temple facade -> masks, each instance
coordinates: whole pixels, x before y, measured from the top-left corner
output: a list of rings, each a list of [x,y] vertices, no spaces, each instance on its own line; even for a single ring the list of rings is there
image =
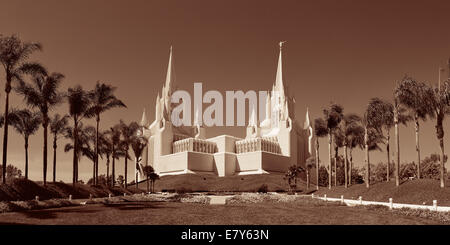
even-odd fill
[[[295,98],[290,94],[283,78],[282,59],[282,42],[280,48],[275,82],[266,99],[265,108],[265,118],[259,122],[256,116],[255,110],[249,112],[249,117],[245,139],[229,135],[222,135],[210,138],[205,138],[207,129],[194,121],[194,126],[174,126],[170,120],[172,108],[171,101],[172,89],[174,81],[173,72],[173,56],[171,47],[165,84],[163,85],[161,93],[156,100],[154,121],[150,124],[144,111],[140,124],[143,129],[144,136],[149,140],[141,159],[136,159],[136,170],[137,182],[143,177],[141,172],[142,166],[151,165],[160,176],[191,173],[206,174],[213,174],[219,176],[254,174],[285,173],[291,165],[297,165],[304,166],[307,158],[311,155],[312,129],[307,111],[303,126],[298,122],[295,116]],[[199,111],[195,111],[195,118],[198,118]]]

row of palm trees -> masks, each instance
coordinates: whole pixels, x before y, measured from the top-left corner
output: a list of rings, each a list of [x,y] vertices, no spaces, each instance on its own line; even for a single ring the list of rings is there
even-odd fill
[[[109,162],[112,157],[112,173],[111,184],[114,185],[115,173],[115,160],[122,156],[125,160],[125,186],[127,182],[127,168],[130,145],[137,154],[136,158],[140,157],[146,142],[142,133],[138,131],[143,129],[135,122],[128,124],[121,121],[116,125],[105,131],[100,131],[101,114],[113,108],[126,107],[124,103],[114,95],[115,87],[103,83],[97,82],[93,90],[86,91],[80,85],[70,88],[65,93],[58,90],[65,76],[56,72],[49,72],[44,66],[37,62],[28,62],[31,53],[42,50],[42,45],[38,43],[24,42],[14,35],[10,36],[0,36],[0,62],[3,66],[6,75],[5,92],[5,110],[0,122],[4,128],[2,167],[6,170],[8,147],[8,129],[10,125],[25,138],[25,178],[28,178],[28,138],[36,132],[41,124],[44,131],[43,138],[43,184],[47,184],[47,160],[48,130],[50,125],[50,132],[53,136],[53,181],[56,182],[56,157],[57,141],[61,136],[71,140],[64,148],[65,152],[73,150],[73,184],[78,183],[78,165],[82,155],[93,161],[93,174],[94,184],[98,183],[98,169],[99,157],[107,157],[107,174],[109,178]],[[29,108],[17,110],[9,108],[9,98],[12,90],[23,98]],[[55,114],[50,118],[50,112],[65,102],[70,106],[68,115]],[[95,118],[96,126],[84,126],[83,120]],[[4,184],[6,180],[5,175],[6,171],[2,172]]]
[[[390,181],[390,139],[390,132],[394,126],[395,138],[395,178],[396,186],[400,185],[399,171],[400,163],[399,124],[407,125],[408,121],[414,123],[417,160],[417,178],[421,178],[421,164],[419,137],[420,122],[429,118],[435,120],[436,134],[440,148],[440,187],[445,188],[444,147],[444,135],[443,120],[450,112],[450,77],[445,81],[441,82],[440,76],[437,86],[418,81],[406,75],[396,86],[393,92],[393,102],[377,98],[370,99],[363,116],[352,113],[344,114],[344,109],[340,104],[331,103],[329,107],[323,110],[323,117],[314,120],[314,133],[316,137],[315,161],[317,184],[319,177],[319,138],[328,136],[328,186],[331,190],[333,177],[333,162],[335,170],[339,149],[343,148],[345,178],[345,189],[351,184],[351,176],[353,165],[352,151],[356,148],[364,149],[366,170],[365,182],[368,189],[370,185],[370,157],[369,152],[373,150],[381,150],[381,144],[385,145],[387,156],[387,181]],[[336,174],[334,174],[334,182],[337,186]],[[439,74],[444,70],[439,69]]]

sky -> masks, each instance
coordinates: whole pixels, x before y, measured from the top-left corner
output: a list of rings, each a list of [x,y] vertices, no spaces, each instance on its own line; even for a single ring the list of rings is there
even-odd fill
[[[203,90],[217,90],[224,93],[228,90],[270,90],[275,80],[279,41],[287,41],[283,48],[283,65],[285,81],[296,100],[296,117],[302,124],[307,107],[312,119],[322,116],[322,110],[333,101],[344,106],[344,112],[362,114],[370,98],[375,97],[391,100],[394,86],[406,73],[418,80],[437,84],[439,67],[446,67],[450,54],[450,33],[448,29],[450,21],[450,2],[444,0],[418,1],[317,0],[313,1],[209,1],[76,0],[0,0],[0,35],[16,34],[23,40],[43,43],[43,52],[34,54],[30,60],[41,62],[51,71],[64,73],[65,77],[61,90],[80,84],[86,89],[92,89],[98,80],[117,87],[116,96],[125,102],[127,109],[114,109],[102,115],[101,128],[105,130],[122,119],[127,122],[140,120],[144,107],[151,122],[154,118],[155,99],[165,80],[169,49],[173,45],[176,88],[191,91],[195,82],[203,82]],[[42,180],[42,129],[30,139],[30,179]],[[421,123],[420,139],[422,158],[439,151],[433,119]],[[11,129],[8,145],[8,162],[24,170],[24,140]],[[414,127],[400,127],[401,162],[415,161]],[[71,181],[71,154],[64,153],[63,149],[67,141],[63,139],[58,142],[57,180]],[[214,127],[207,130],[207,137],[222,134],[244,136],[245,127]],[[80,178],[85,181],[92,176],[92,162],[83,157],[80,164]],[[26,107],[20,95],[12,93],[10,103],[15,108]],[[371,152],[371,160],[375,163],[386,160],[386,152]],[[362,152],[357,150],[353,155],[357,166],[362,166],[364,160]],[[51,113],[68,113],[68,104],[63,104]],[[321,138],[321,158],[326,159],[326,140]],[[448,118],[444,125],[446,131],[445,144],[450,145]],[[124,174],[123,159],[117,163],[117,174]],[[128,179],[133,179],[133,164],[129,164]],[[4,108],[4,91],[0,92],[0,108]],[[104,160],[100,164],[100,174],[105,173],[106,165]],[[4,84],[5,78],[4,72],[0,70],[0,84]],[[52,148],[49,144],[49,163],[52,161]],[[84,124],[94,125],[94,120],[85,120]],[[47,176],[51,177],[52,167],[50,163]],[[449,74],[447,70],[441,75],[446,78]]]

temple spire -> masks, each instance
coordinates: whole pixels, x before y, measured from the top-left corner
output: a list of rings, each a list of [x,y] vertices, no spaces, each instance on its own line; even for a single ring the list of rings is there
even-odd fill
[[[141,119],[140,126],[145,127],[149,126],[148,125],[148,120],[146,114],[145,108],[144,107],[142,117]]]
[[[285,41],[283,41],[279,43],[280,50],[278,62],[276,77],[275,88],[280,94],[281,99],[284,100],[285,97],[284,84],[282,70],[282,47],[284,42],[285,44]]]

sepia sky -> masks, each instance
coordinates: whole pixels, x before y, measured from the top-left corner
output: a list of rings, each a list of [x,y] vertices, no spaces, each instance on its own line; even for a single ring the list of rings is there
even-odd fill
[[[349,112],[362,113],[371,97],[391,99],[394,83],[407,74],[421,81],[437,83],[439,66],[445,67],[450,54],[450,2],[444,0],[420,1],[351,1],[347,0],[281,1],[211,1],[77,0],[0,0],[0,33],[4,35],[17,34],[22,40],[42,42],[44,51],[33,55],[31,60],[39,60],[51,71],[62,72],[66,77],[62,86],[62,90],[80,83],[85,89],[92,89],[97,80],[117,86],[116,95],[126,103],[129,109],[116,109],[102,115],[101,127],[105,130],[122,119],[126,121],[140,120],[143,108],[147,110],[149,120],[154,120],[154,101],[165,79],[170,44],[174,46],[174,62],[177,88],[192,91],[194,82],[203,82],[203,90],[218,90],[224,93],[228,90],[270,90],[275,80],[279,41],[286,40],[283,56],[285,80],[296,100],[296,116],[302,123],[308,106],[312,120],[322,114],[322,109],[332,101],[339,103]],[[42,180],[42,128],[30,141],[30,178],[36,180]],[[439,151],[433,120],[422,123],[420,133],[422,157]],[[8,163],[24,168],[24,141],[17,133],[10,129]],[[415,160],[414,128],[400,127],[401,156],[402,162]],[[57,180],[72,181],[72,154],[64,154],[63,149],[66,142],[63,138],[59,143]],[[210,128],[207,137],[221,134],[244,135],[244,128]],[[84,157],[80,164],[80,177],[85,181],[92,176],[92,163]],[[25,106],[18,94],[12,94],[10,105],[17,108]],[[375,163],[386,159],[385,152],[373,152],[370,160]],[[445,124],[445,145],[450,150],[450,126],[448,118]],[[354,155],[357,167],[363,164],[363,155],[358,149]],[[326,140],[321,138],[321,158],[326,159]],[[49,180],[52,173],[52,147],[49,143]],[[116,175],[123,174],[123,159],[116,166]],[[2,114],[4,106],[4,91],[0,89],[0,106]],[[60,113],[68,113],[67,103],[55,110]],[[0,85],[3,89],[5,75],[2,69],[0,73]],[[100,162],[100,175],[106,172],[106,164]],[[133,179],[133,164],[129,164],[129,180]],[[83,123],[94,125],[94,120],[87,120]],[[442,77],[449,76],[446,70]]]

